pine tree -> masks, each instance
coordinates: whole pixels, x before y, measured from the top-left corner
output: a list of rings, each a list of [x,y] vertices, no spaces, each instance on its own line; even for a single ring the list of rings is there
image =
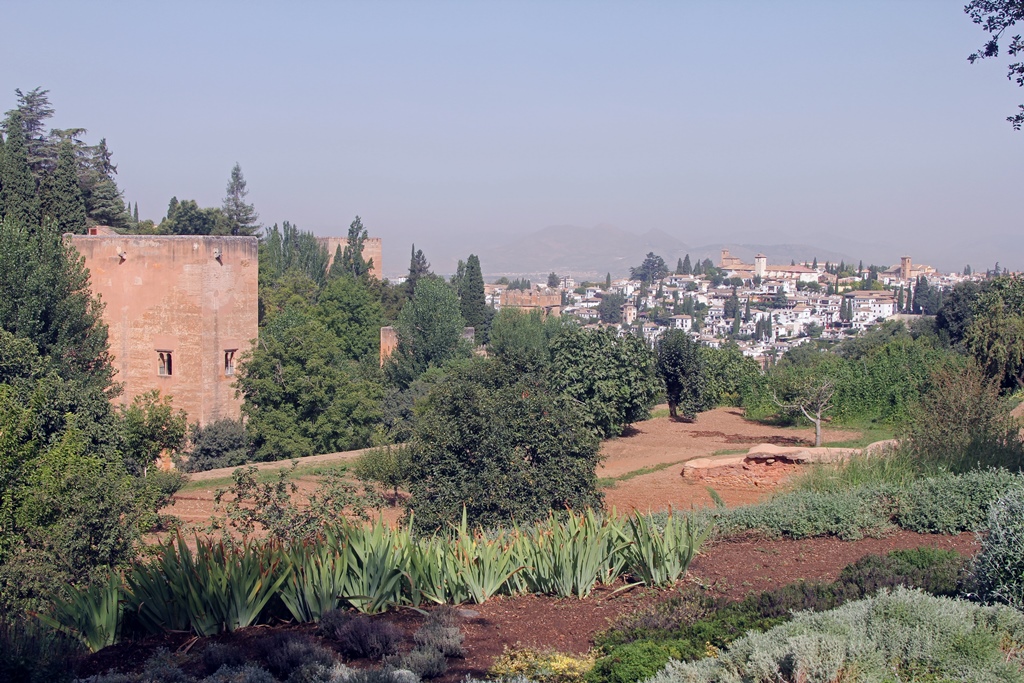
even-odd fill
[[[103,176],[95,185],[86,198],[86,204],[88,221],[95,225],[104,225],[116,228],[126,228],[129,223],[129,215],[120,190],[112,179]]]
[[[348,233],[346,246],[343,253],[342,268],[345,273],[357,278],[363,278],[367,276],[372,265],[372,261],[367,263],[363,258],[364,243],[368,236],[368,232],[362,225],[361,218],[357,215],[351,224]]]
[[[222,206],[222,210],[227,220],[231,235],[254,235],[259,229],[258,220],[259,216],[253,205],[245,202],[245,198],[248,194],[247,185],[241,170],[240,165],[237,161],[232,169]]]
[[[48,91],[38,87],[25,93],[18,89],[14,89],[19,101],[17,107],[6,113],[8,117],[15,112],[20,115],[26,156],[31,174],[38,185],[45,175],[53,171],[56,165],[56,141],[46,134],[46,121],[53,116],[54,110],[49,102]],[[71,134],[85,132],[81,129],[74,129],[60,133]],[[7,135],[11,135],[10,124],[6,123],[5,128]]]
[[[483,277],[479,257],[472,253],[466,261],[464,274],[459,284],[460,309],[466,325],[473,327],[479,335],[478,340],[483,340],[488,317]]]
[[[49,202],[52,212],[51,216],[60,234],[70,233],[79,234],[84,232],[86,221],[86,210],[78,180],[77,165],[72,144],[68,139],[61,143],[57,167],[53,175]]]
[[[0,170],[3,195],[4,217],[6,221],[19,223],[25,226],[38,226],[40,222],[40,208],[35,181],[30,170],[20,112],[15,110],[10,112],[6,122],[7,138],[4,151],[3,166]]]

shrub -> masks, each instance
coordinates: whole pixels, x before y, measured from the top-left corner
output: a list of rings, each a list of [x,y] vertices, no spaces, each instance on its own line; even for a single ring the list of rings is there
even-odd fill
[[[294,671],[305,665],[312,664],[333,665],[334,657],[329,651],[314,641],[308,635],[287,631],[274,634],[266,638],[261,644],[262,648],[265,652],[265,660],[270,671],[279,678],[286,678]]]
[[[140,679],[148,683],[190,683],[191,678],[183,672],[179,665],[180,656],[176,656],[164,648],[159,648],[146,662]]]
[[[243,665],[246,660],[245,656],[241,649],[234,645],[212,642],[207,645],[201,653],[201,660],[204,668],[207,674],[212,674],[224,666],[230,666],[235,667]]]
[[[343,622],[327,635],[337,641],[339,649],[347,656],[358,658],[379,659],[396,653],[403,638],[402,630],[387,621],[372,619],[366,616],[359,616]]]
[[[235,667],[229,666],[225,666],[213,674],[201,680],[200,683],[276,683],[275,678],[266,670],[258,666],[250,664]]]
[[[389,444],[371,449],[361,454],[353,464],[353,472],[358,479],[365,484],[373,484],[393,493],[393,502],[397,505],[399,487],[408,482],[412,461],[412,454],[409,446],[404,444],[394,445]]]
[[[439,621],[431,621],[428,616],[428,622],[414,633],[414,640],[420,648],[436,650],[445,657],[465,657],[465,651],[463,646],[464,636],[457,626],[446,626]]]
[[[288,677],[286,683],[349,683],[354,671],[340,663],[329,665],[321,663],[308,663],[294,670]]]
[[[190,428],[191,449],[188,453],[188,460],[181,463],[185,472],[196,472],[227,467],[236,467],[245,463],[247,458],[247,437],[243,420],[220,419],[203,426],[196,424]]]
[[[424,647],[418,647],[405,654],[391,657],[385,659],[388,665],[396,669],[409,671],[424,679],[436,678],[444,674],[447,670],[447,662],[444,654],[437,649]]]
[[[794,612],[830,610],[884,588],[900,586],[924,588],[945,595],[955,595],[966,580],[966,560],[952,551],[922,548],[917,550],[895,551],[886,556],[868,556],[844,568],[837,582],[825,584],[800,582],[750,595],[738,602],[730,603],[693,590],[682,593],[623,618],[611,629],[595,639],[607,654],[599,659],[588,679],[594,683],[602,681],[634,681],[653,674],[647,670],[654,666],[658,668],[669,659],[691,660],[709,656],[709,652],[725,647],[748,632],[765,631],[789,620]],[[644,675],[633,678],[637,671],[648,671]]]
[[[987,532],[982,539],[981,548],[975,560],[974,571],[979,596],[984,600],[1004,602],[1018,609],[1024,609],[1024,489],[1019,489],[1010,493],[992,505],[988,515]]]
[[[901,528],[923,533],[953,533],[978,530],[985,524],[990,506],[1009,491],[1024,484],[1024,477],[999,469],[974,471],[955,476],[945,475],[916,480],[901,497],[895,521]]]
[[[899,587],[893,592],[855,601],[828,612],[795,614],[792,620],[763,633],[751,633],[735,641],[727,650],[693,663],[670,662],[650,683],[709,683],[713,681],[738,680],[757,682],[801,680],[810,683],[826,683],[839,680],[1006,680],[1021,680],[1020,666],[1014,655],[1024,643],[1024,615],[1007,607],[985,607],[963,601],[931,596]]]
[[[595,657],[593,653],[577,657],[561,653],[524,648],[525,649],[506,650],[495,662],[489,671],[489,675],[504,678],[521,676],[539,683],[584,683],[586,674],[594,665]]]

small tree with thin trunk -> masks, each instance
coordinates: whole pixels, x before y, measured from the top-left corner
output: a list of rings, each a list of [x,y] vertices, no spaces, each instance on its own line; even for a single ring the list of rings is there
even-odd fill
[[[826,413],[833,407],[832,402],[835,392],[835,383],[827,377],[816,377],[812,374],[798,378],[786,388],[786,394],[787,400],[780,400],[777,389],[773,389],[772,395],[775,403],[781,408],[788,410],[799,410],[805,418],[815,426],[815,447],[822,447],[822,422]]]

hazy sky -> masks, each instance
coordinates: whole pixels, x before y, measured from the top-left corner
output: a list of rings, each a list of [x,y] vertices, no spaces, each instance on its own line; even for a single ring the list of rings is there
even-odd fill
[[[655,227],[694,245],[722,241],[803,241],[828,247],[832,238],[870,244],[910,253],[956,265],[979,249],[1007,265],[1023,267],[1024,133],[1015,133],[1004,120],[1024,98],[1024,92],[1006,79],[1005,59],[969,65],[966,58],[986,37],[961,11],[965,0],[621,2],[201,2],[8,2],[0,51],[0,111],[14,106],[14,88],[47,87],[57,112],[54,127],[85,126],[91,141],[106,137],[119,167],[119,184],[144,218],[161,219],[171,195],[219,206],[232,164],[239,161],[263,223],[289,220],[320,234],[343,234],[357,212],[373,234],[385,237],[385,268],[392,273],[406,266],[409,241],[438,252],[506,241],[506,235],[558,224],[610,224],[639,233]]]

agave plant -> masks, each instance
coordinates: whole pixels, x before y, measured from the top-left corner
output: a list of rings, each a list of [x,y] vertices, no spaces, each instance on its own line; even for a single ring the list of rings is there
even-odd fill
[[[697,530],[689,517],[682,519],[670,513],[663,529],[658,529],[647,516],[637,515],[630,518],[626,535],[629,543],[624,550],[629,573],[640,582],[649,585],[664,585],[676,582],[683,576],[700,546],[707,537],[710,529]]]
[[[122,620],[122,589],[120,577],[115,572],[110,572],[106,580],[88,587],[79,589],[71,588],[63,595],[55,599],[51,614],[36,614],[40,621],[54,629],[72,636],[84,644],[92,653],[118,642]]]
[[[281,586],[280,597],[297,622],[319,622],[325,612],[338,608],[342,602],[342,596],[351,593],[349,563],[351,555],[341,550],[342,543],[336,530],[329,530],[322,535],[295,545],[283,551],[282,569],[287,573],[287,578]]]

